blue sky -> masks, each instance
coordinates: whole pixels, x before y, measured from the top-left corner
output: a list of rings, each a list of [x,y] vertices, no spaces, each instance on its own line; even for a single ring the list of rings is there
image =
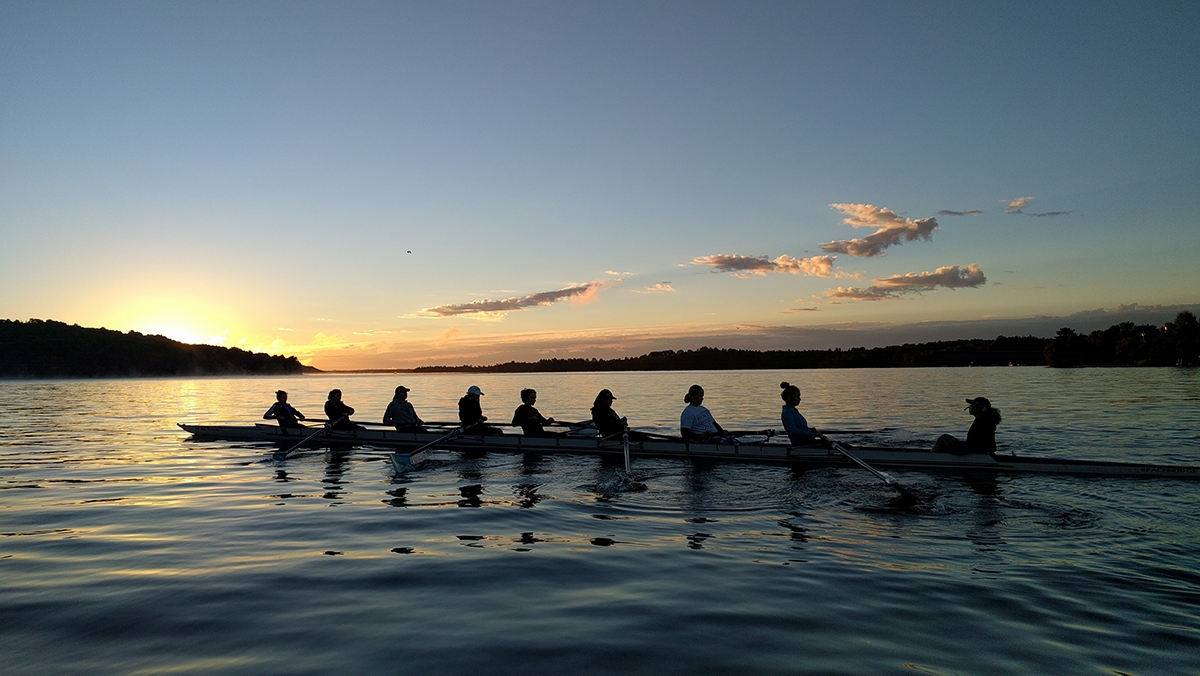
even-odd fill
[[[0,317],[49,319],[292,354],[323,368],[392,367],[564,356],[614,356],[693,346],[817,347],[871,343],[908,325],[929,327],[922,338],[992,336],[1031,318],[1105,310],[1114,322],[1129,308],[1167,312],[1199,304],[1200,196],[1200,6],[1195,3],[771,3],[110,3],[6,2],[0,13]],[[875,234],[882,247],[836,245]]]

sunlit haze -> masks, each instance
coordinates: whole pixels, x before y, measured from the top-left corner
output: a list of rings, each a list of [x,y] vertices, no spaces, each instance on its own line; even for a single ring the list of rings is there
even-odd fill
[[[463,2],[459,3],[64,3],[14,1],[0,7],[0,318],[47,319],[288,355],[325,369],[391,368],[563,357],[611,357],[693,347],[814,348],[999,335],[1162,316],[1200,305],[1200,97],[1200,3]]]

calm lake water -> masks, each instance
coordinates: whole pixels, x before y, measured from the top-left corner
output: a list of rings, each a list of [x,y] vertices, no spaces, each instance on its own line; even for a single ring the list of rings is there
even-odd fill
[[[1193,369],[951,369],[305,377],[0,382],[0,671],[19,673],[660,673],[1200,674],[1200,485],[1198,481],[1001,476],[988,481],[895,472],[923,500],[914,508],[900,506],[889,489],[861,469],[810,470],[634,458],[633,472],[645,491],[612,491],[619,468],[585,457],[470,456],[439,450],[423,470],[396,478],[377,450],[309,451],[275,462],[257,445],[193,441],[174,425],[179,421],[253,423],[269,407],[275,388],[287,389],[299,410],[319,418],[326,391],[337,386],[362,420],[378,421],[397,383],[413,388],[409,398],[426,420],[453,420],[457,398],[473,383],[483,388],[485,414],[507,422],[523,387],[537,388],[543,414],[583,420],[598,389],[613,389],[616,409],[640,430],[674,432],[688,384],[700,383],[716,420],[729,428],[779,427],[781,379],[803,388],[802,410],[816,427],[888,430],[870,441],[918,444],[968,428],[963,398],[987,395],[1002,412],[1001,449],[1030,455],[1200,464],[1200,371]]]

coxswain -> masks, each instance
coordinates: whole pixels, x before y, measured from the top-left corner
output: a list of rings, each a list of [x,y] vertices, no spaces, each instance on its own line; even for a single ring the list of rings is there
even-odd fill
[[[941,435],[933,446],[932,451],[949,453],[957,455],[978,454],[995,454],[996,450],[995,432],[1002,419],[999,410],[991,407],[990,401],[984,396],[965,400],[968,405],[965,409],[975,418],[968,431],[966,442],[951,435]]]

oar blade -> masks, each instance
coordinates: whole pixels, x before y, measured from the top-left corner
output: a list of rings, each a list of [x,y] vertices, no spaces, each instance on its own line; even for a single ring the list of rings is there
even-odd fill
[[[419,451],[414,453],[392,453],[390,459],[396,473],[404,473],[417,470],[425,463],[428,458],[426,451]]]

